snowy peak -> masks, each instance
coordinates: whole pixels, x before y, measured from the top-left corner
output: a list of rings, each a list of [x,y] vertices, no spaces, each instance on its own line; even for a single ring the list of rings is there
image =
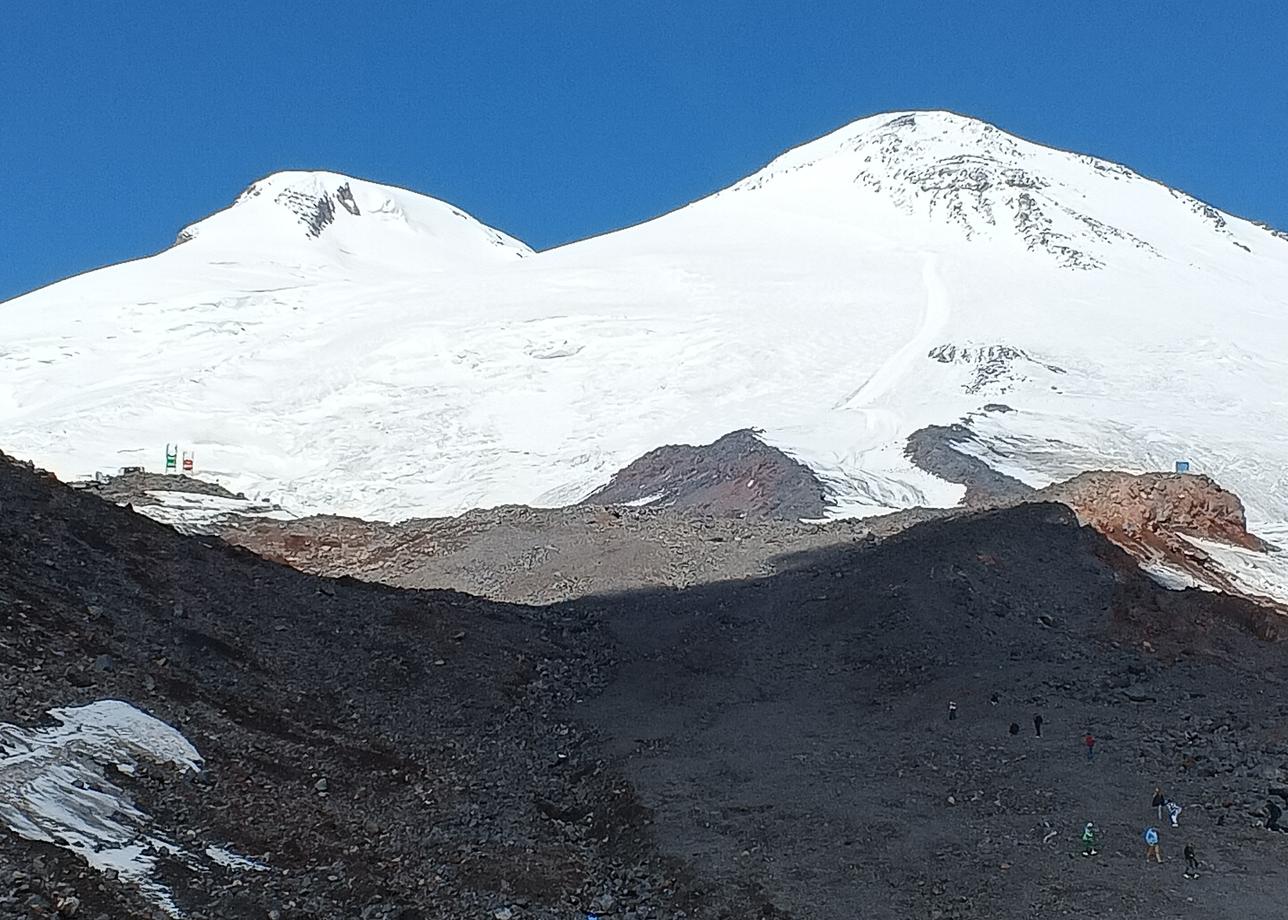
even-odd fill
[[[524,244],[482,223],[447,203],[403,189],[378,184],[335,173],[319,171],[290,171],[275,173],[250,185],[228,208],[181,230],[175,245],[199,240],[203,249],[263,251],[314,245],[334,251],[336,255],[381,262],[397,262],[409,268],[446,268],[463,263],[505,261],[530,255],[532,251]]]
[[[785,185],[807,194],[811,186],[834,195],[839,181],[909,217],[948,229],[960,237],[1016,244],[1072,269],[1098,269],[1131,250],[1160,259],[1216,240],[1251,253],[1261,249],[1284,259],[1281,235],[1236,218],[1144,177],[1121,165],[1087,155],[1065,152],[1026,141],[979,120],[941,111],[889,113],[862,119],[786,153],[731,189],[738,192]],[[854,199],[843,196],[830,202],[853,208]]]

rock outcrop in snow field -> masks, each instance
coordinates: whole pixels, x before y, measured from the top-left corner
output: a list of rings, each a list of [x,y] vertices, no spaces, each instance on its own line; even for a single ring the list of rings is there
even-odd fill
[[[1248,532],[1242,501],[1206,476],[1155,474],[1136,475],[1099,471],[1089,472],[1041,491],[1040,498],[1064,503],[1074,509],[1080,522],[1091,526],[1131,554],[1155,579],[1172,588],[1199,587],[1248,597],[1288,614],[1288,561],[1280,548]]]
[[[1027,142],[979,121],[943,112],[907,112],[868,117],[787,153],[729,189],[639,226],[538,254],[437,200],[328,173],[282,173],[257,182],[230,208],[192,226],[169,252],[70,279],[2,305],[6,334],[0,361],[0,424],[8,448],[70,478],[131,463],[155,466],[167,441],[195,450],[199,467],[237,491],[296,510],[397,519],[513,503],[555,506],[583,500],[628,463],[662,444],[706,444],[730,431],[752,427],[824,482],[834,516],[865,515],[918,505],[954,506],[966,490],[917,467],[904,451],[912,432],[971,418],[971,449],[994,470],[1035,489],[1091,469],[1161,470],[1183,458],[1244,498],[1253,532],[1288,523],[1288,240],[1112,163]],[[1000,401],[1013,411],[983,412]]]

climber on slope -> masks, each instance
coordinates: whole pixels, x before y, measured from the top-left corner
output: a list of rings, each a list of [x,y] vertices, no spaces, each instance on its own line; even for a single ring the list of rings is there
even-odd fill
[[[1087,857],[1092,856],[1098,853],[1096,846],[1098,842],[1098,836],[1096,828],[1092,822],[1087,822],[1082,833],[1081,838],[1083,845],[1082,856]]]
[[[1187,878],[1197,878],[1199,873],[1199,863],[1197,859],[1196,851],[1192,843],[1187,842],[1183,851],[1187,866],[1184,876]]]
[[[1283,831],[1278,822],[1282,818],[1283,810],[1279,805],[1272,800],[1267,800],[1267,820],[1265,826],[1268,829],[1276,831]]]
[[[1146,860],[1148,861],[1152,858],[1156,861],[1161,864],[1162,861],[1159,843],[1159,835],[1157,829],[1151,826],[1144,831],[1143,838],[1146,845]]]

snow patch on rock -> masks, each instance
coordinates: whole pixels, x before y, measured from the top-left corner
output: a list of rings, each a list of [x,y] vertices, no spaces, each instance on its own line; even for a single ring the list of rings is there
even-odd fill
[[[27,728],[0,722],[0,822],[23,839],[56,845],[72,852],[101,872],[114,872],[119,880],[135,886],[170,917],[182,916],[170,891],[153,877],[162,854],[199,870],[205,867],[201,859],[152,829],[151,820],[105,772],[108,768],[124,775],[133,775],[140,760],[173,767],[183,771],[199,771],[203,758],[178,730],[122,701],[104,700],[82,706],[52,709],[49,714],[58,724],[51,727]],[[205,859],[227,868],[246,868],[234,854],[215,856],[206,851]]]
[[[1269,602],[1283,612],[1288,614],[1288,552],[1275,548],[1265,552],[1189,535],[1181,535],[1207,557],[1208,564],[1216,568],[1237,592],[1249,597]]]
[[[186,534],[217,534],[230,517],[256,517],[285,521],[294,520],[297,516],[273,503],[182,491],[149,490],[146,494],[157,503],[134,505],[135,511]]]

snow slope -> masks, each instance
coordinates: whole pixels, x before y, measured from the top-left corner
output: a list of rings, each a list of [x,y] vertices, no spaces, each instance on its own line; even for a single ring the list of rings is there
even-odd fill
[[[196,451],[198,468],[235,489],[295,508],[393,519],[505,503],[560,504],[580,499],[633,459],[662,443],[701,443],[749,426],[815,469],[837,495],[836,514],[864,514],[917,504],[955,504],[963,490],[912,467],[902,454],[908,433],[969,417],[982,457],[999,469],[1035,485],[1091,468],[1168,469],[1180,458],[1242,495],[1254,528],[1288,520],[1288,239],[1105,161],[1030,144],[985,123],[939,111],[874,115],[789,152],[731,188],[645,224],[538,254],[436,201],[326,173],[286,173],[258,182],[231,207],[180,234],[187,241],[153,258],[88,273],[0,305],[0,444],[68,477],[131,462],[158,468],[167,440]]]

